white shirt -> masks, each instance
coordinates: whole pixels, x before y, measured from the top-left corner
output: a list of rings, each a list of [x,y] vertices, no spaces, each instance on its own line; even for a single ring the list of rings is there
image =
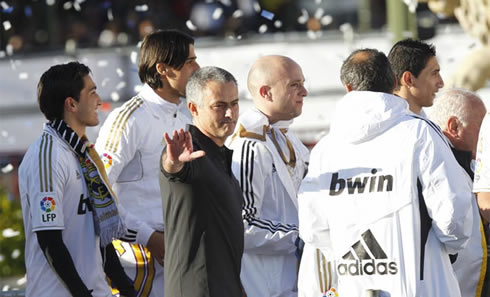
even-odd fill
[[[57,134],[53,129],[46,125],[43,134],[29,147],[19,168],[19,185],[26,238],[25,260],[27,271],[27,281],[26,296],[63,297],[71,295],[54,270],[48,263],[39,245],[35,232],[45,230],[61,230],[63,241],[70,254],[76,269],[82,280],[95,297],[102,297],[113,296],[105,279],[99,243],[99,238],[95,236],[92,212],[88,208],[89,203],[88,192],[78,159],[68,145]]]

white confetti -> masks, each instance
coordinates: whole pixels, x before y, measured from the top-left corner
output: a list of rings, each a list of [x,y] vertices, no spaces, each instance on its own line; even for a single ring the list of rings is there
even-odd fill
[[[74,53],[76,50],[76,41],[72,39],[68,39],[65,43],[65,51],[68,53]]]
[[[126,82],[122,81],[121,82],[120,81],[116,87],[117,90],[119,90],[125,87],[126,86]]]
[[[276,20],[274,23],[274,26],[277,28],[281,28],[282,26],[282,22],[280,20]]]
[[[107,12],[107,17],[109,21],[113,21],[114,19],[113,15],[112,10],[110,7]]]
[[[242,35],[238,35],[235,37],[239,40],[243,39],[242,38]]]
[[[8,56],[11,56],[13,53],[13,48],[12,44],[8,44],[6,47],[6,52]]]
[[[197,29],[197,27],[193,24],[191,20],[187,20],[186,23],[187,28],[192,31],[198,30]]]
[[[9,163],[9,164],[2,168],[1,171],[4,174],[10,173],[14,168],[14,166],[13,165]]]
[[[260,34],[262,34],[266,32],[268,28],[266,24],[262,24],[259,28],[258,30]]]
[[[2,287],[2,291],[6,291],[9,290],[10,286],[7,284]],[[1,258],[2,262],[3,260],[3,255]]]
[[[123,77],[124,76],[124,72],[121,68],[117,68],[116,71],[119,77]]]
[[[4,130],[2,130],[0,134],[2,137],[8,137],[8,131]]]
[[[46,0],[46,4],[49,6],[51,6],[55,4],[56,0]]]
[[[5,1],[1,1],[0,4],[3,10],[7,10],[9,7],[9,6]]]
[[[141,48],[142,42],[143,41],[139,41],[137,44],[137,48]]]
[[[231,0],[220,0],[219,3],[220,1],[223,5],[227,6],[231,6],[232,4]]]
[[[4,51],[0,51],[0,58],[4,58],[6,56],[6,52]]]
[[[258,2],[254,2],[253,4],[254,10],[258,13],[260,13],[261,9],[262,11],[260,4]]]
[[[317,19],[321,19],[321,17],[322,17],[324,13],[324,9],[322,8],[318,8],[315,12],[314,17]]]
[[[143,85],[135,85],[134,90],[135,93],[139,93],[143,88]]]
[[[74,9],[77,11],[81,11],[81,7],[78,1],[75,1],[73,4]]]
[[[222,15],[223,13],[223,9],[221,7],[217,7],[214,11],[212,15],[212,17],[214,20],[218,20]]]
[[[71,9],[73,5],[72,6],[72,2],[66,2],[63,4],[63,8],[66,10],[67,10]]]
[[[12,259],[15,259],[19,257],[21,253],[19,249],[14,249],[16,250],[12,251],[11,256]]]
[[[112,100],[112,101],[116,102],[120,100],[120,95],[116,92],[112,92],[110,96]]]
[[[301,9],[302,13],[303,14],[299,17],[298,18],[298,23],[300,24],[304,24],[308,21],[309,17],[309,15],[306,9]]]
[[[10,22],[11,21],[6,20],[8,21],[4,21],[3,24],[3,26],[5,31],[8,31],[12,26]]]
[[[148,10],[148,5],[146,4],[142,4],[144,5],[136,5],[135,7],[135,11],[140,12],[144,12]]]
[[[19,235],[21,233],[18,231],[16,231],[11,228],[7,228],[2,231],[2,236],[5,238],[9,238],[14,237]]]
[[[104,87],[105,87],[110,80],[109,78],[104,78],[101,83],[101,86]]]
[[[307,32],[307,37],[314,40],[317,39],[317,35],[315,31],[309,30]]]
[[[133,64],[136,64],[137,62],[137,53],[136,51],[132,51],[130,55],[130,59]]]
[[[331,15],[326,15],[322,17],[320,21],[322,25],[326,26],[332,23],[333,19]]]
[[[318,4],[316,5],[321,4],[322,0],[315,0],[315,3]]]
[[[4,257],[1,253],[0,255],[0,262],[3,262],[4,261]],[[8,285],[6,285],[7,287],[7,289],[5,289],[5,285],[2,289],[2,291],[6,291],[8,289]]]
[[[128,43],[129,39],[128,35],[124,32],[121,32],[117,34],[117,38],[116,38],[118,43],[124,45],[126,45]],[[119,49],[119,53],[121,50],[122,49]],[[116,50],[117,52],[117,49]]]
[[[242,10],[241,10],[238,9],[234,11],[232,15],[233,18],[239,18],[243,16],[244,14]]]
[[[97,62],[97,66],[100,67],[106,67],[108,65],[108,61],[106,60],[98,60]]]
[[[22,286],[26,284],[26,279],[27,281],[25,274],[24,277],[21,278],[16,281],[17,285]]]
[[[27,72],[21,72],[23,73],[19,73],[19,79],[22,80],[28,79],[28,75],[29,76]]]

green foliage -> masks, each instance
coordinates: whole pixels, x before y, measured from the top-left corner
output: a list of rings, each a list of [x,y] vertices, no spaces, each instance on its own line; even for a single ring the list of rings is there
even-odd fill
[[[8,195],[4,189],[0,185],[0,278],[4,277],[25,275],[24,254],[25,235],[24,232],[22,212],[19,199],[9,199]],[[11,235],[18,233],[18,235],[13,236]]]

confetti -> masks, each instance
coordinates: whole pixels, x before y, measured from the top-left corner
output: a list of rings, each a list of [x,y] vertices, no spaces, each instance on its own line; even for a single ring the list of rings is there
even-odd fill
[[[117,68],[116,71],[119,77],[123,77],[124,75],[124,73],[122,69],[121,68]]]
[[[193,24],[191,20],[187,20],[186,23],[187,28],[192,31],[198,30],[197,29],[197,27]]]
[[[231,6],[232,4],[231,0],[219,0],[219,3],[220,1],[223,5],[227,6]]]
[[[244,15],[243,11],[238,9],[239,10],[234,11],[232,15],[233,18],[239,18],[243,16]]]
[[[114,19],[112,11],[113,10],[109,8],[107,11],[107,17],[109,21],[113,21]]]
[[[270,12],[266,10],[262,10],[261,12],[261,16],[267,19],[272,20],[273,20],[274,16],[274,13]]]
[[[315,12],[314,17],[317,19],[321,19],[324,13],[324,9],[322,8],[318,8]]]
[[[13,10],[14,9],[13,6],[9,6],[6,2],[2,1],[1,3],[0,1],[0,5],[2,8],[2,12],[10,14]]]
[[[222,15],[223,13],[223,9],[221,7],[217,7],[213,12],[212,17],[214,20],[218,20]]]
[[[53,6],[55,4],[56,0],[46,0],[46,4],[49,6]]]
[[[306,9],[301,9],[302,13],[303,14],[299,17],[298,18],[298,23],[300,24],[304,24],[308,21],[309,17],[309,15]]]
[[[17,285],[22,286],[24,286],[25,285],[27,280],[26,277],[26,276],[23,277],[17,280]]]
[[[120,100],[120,97],[118,93],[116,92],[112,92],[110,96],[112,101],[116,102]]]
[[[261,9],[260,4],[258,2],[254,2],[253,5],[254,10],[258,13],[260,13]]]
[[[314,40],[317,39],[317,35],[315,31],[309,30],[307,32],[307,37]]]
[[[70,53],[74,53],[76,50],[76,41],[72,39],[68,39],[65,43],[65,52]]]
[[[106,60],[98,60],[97,62],[97,66],[100,67],[106,67],[108,65],[108,61]]]
[[[143,85],[135,85],[134,90],[135,93],[139,93],[143,88]]]
[[[282,22],[280,20],[276,20],[274,23],[274,26],[277,28],[281,28],[282,26]]]
[[[14,237],[19,235],[21,233],[18,231],[16,231],[11,228],[7,228],[2,231],[2,236],[5,238],[9,238]]]
[[[3,24],[4,30],[7,31],[12,27],[10,21],[6,20],[8,21],[4,21]]]
[[[137,44],[137,48],[141,48],[142,42],[143,41],[139,41]]]
[[[73,6],[76,11],[81,11],[81,7],[79,3],[79,1],[78,3],[77,1],[73,3]]]
[[[132,51],[130,55],[130,57],[131,63],[136,64],[137,62],[137,53],[136,51]]]
[[[110,80],[109,78],[104,78],[101,83],[101,86],[104,87],[105,87]]]
[[[260,34],[262,34],[266,32],[268,28],[266,24],[262,24],[259,28],[258,30]]]
[[[6,47],[6,51],[7,55],[11,56],[13,53],[13,46],[10,44],[9,43]]]
[[[2,137],[8,137],[8,131],[4,130],[2,130],[0,134]]]
[[[116,87],[117,90],[124,89],[122,88],[126,87],[126,82],[122,81],[121,82],[120,81]]]
[[[331,15],[326,15],[322,17],[320,21],[322,25],[326,26],[332,23],[333,19]]]
[[[11,258],[14,259],[18,258],[21,254],[20,250],[18,249],[14,249],[16,250],[13,250],[11,254]]]
[[[148,10],[148,5],[146,4],[142,4],[144,5],[139,5],[135,6],[135,11],[140,12],[144,12]]]
[[[66,2],[63,4],[63,8],[66,10],[67,10],[71,9],[73,5],[72,6],[72,2]]]
[[[19,73],[19,79],[22,80],[28,79],[28,73],[26,72],[21,72],[23,73]]]
[[[10,289],[10,287],[7,283],[7,285],[5,285],[2,287],[2,291],[6,291]],[[1,259],[2,262],[4,258],[2,254]]]

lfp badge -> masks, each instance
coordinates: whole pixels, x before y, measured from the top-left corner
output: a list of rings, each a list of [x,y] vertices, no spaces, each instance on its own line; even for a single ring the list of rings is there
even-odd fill
[[[103,162],[106,169],[110,167],[111,165],[112,167],[113,162],[112,158],[109,154],[105,153],[104,153],[101,158],[102,162]]]
[[[40,204],[41,210],[45,213],[43,214],[42,215],[42,220],[43,222],[47,222],[54,221],[56,217],[56,213],[53,213],[56,207],[56,203],[54,199],[51,197],[43,197],[45,198],[41,199]]]

